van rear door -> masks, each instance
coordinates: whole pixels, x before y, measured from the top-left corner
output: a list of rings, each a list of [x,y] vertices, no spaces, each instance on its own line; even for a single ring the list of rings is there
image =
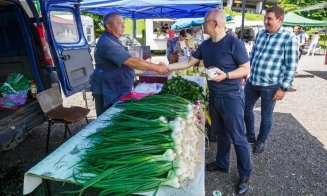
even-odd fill
[[[40,0],[40,4],[42,16],[50,47],[56,69],[65,95],[68,96],[73,94],[85,88],[89,85],[89,79],[94,70],[86,38],[83,33],[83,29],[80,15],[77,6],[80,1],[78,0]]]

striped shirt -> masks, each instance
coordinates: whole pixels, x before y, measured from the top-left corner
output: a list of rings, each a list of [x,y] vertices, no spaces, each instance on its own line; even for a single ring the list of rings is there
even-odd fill
[[[289,88],[293,80],[298,62],[298,49],[299,47],[298,42],[294,34],[287,30],[282,27],[275,33],[271,34],[264,29],[258,32],[250,56],[251,71],[250,74],[249,81],[252,85],[259,86],[265,86],[278,85],[283,88]]]

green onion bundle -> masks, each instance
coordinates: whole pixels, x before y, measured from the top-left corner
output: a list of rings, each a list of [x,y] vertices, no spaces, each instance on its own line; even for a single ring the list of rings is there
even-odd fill
[[[153,95],[144,98],[138,101],[132,101],[114,106],[122,111],[114,115],[110,120],[110,124],[90,136],[92,144],[86,151],[78,165],[77,173],[74,176],[75,180],[83,185],[80,194],[90,187],[101,188],[100,195],[125,195],[156,190],[161,186],[166,185],[179,188],[184,184],[186,180],[194,178],[196,166],[199,161],[199,152],[197,151],[201,132],[198,131],[197,120],[198,109],[188,101],[180,97],[172,95]]]

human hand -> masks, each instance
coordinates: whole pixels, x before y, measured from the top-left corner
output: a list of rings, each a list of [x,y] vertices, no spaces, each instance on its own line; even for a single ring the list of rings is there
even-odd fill
[[[243,86],[245,86],[246,82],[246,77],[244,77],[241,79],[242,85]]]
[[[226,79],[227,75],[226,77],[226,73],[220,70],[217,74],[212,80],[212,81],[219,82],[225,79]]]
[[[282,100],[286,93],[287,92],[285,92],[280,88],[279,87],[273,97],[274,102],[275,101]]]
[[[167,65],[165,63],[161,62],[158,64],[158,70],[157,71],[158,73],[163,75],[164,74],[168,73],[170,70],[169,70]]]

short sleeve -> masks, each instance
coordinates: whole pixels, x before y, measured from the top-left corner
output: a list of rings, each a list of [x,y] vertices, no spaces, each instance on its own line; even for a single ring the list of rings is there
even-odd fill
[[[236,64],[237,65],[241,65],[247,63],[249,60],[248,54],[246,49],[244,43],[237,39],[235,39],[234,46],[235,46],[234,48],[233,55],[234,53],[233,57]]]
[[[115,46],[116,47],[110,46],[112,47],[108,47],[107,52],[105,54],[105,58],[111,61],[116,65],[119,67],[124,63],[122,62],[124,62],[132,56],[129,53],[123,46],[119,47]]]
[[[203,58],[203,57],[201,53],[202,45],[204,44],[199,45],[199,46],[196,51],[192,54],[193,57],[199,60],[202,60]]]

